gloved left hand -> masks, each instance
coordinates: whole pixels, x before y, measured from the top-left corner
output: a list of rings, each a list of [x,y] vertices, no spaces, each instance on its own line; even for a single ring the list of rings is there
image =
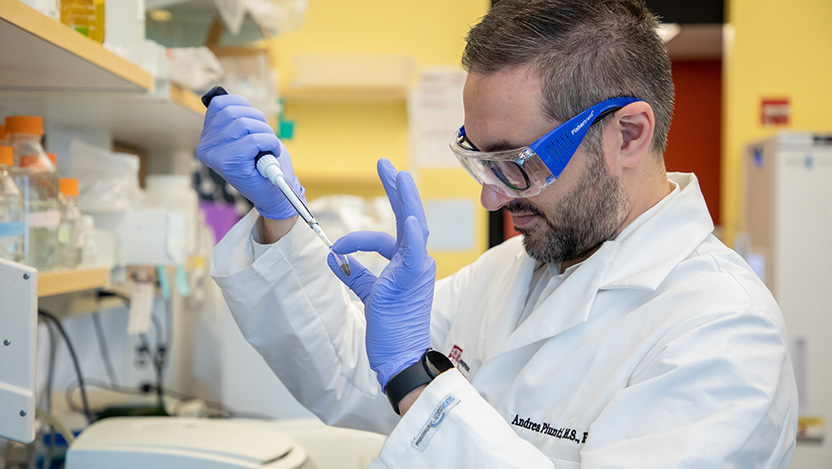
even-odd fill
[[[338,278],[354,291],[364,304],[367,325],[366,346],[371,368],[377,372],[377,378],[383,390],[392,376],[420,360],[430,344],[430,319],[436,272],[436,263],[428,254],[426,248],[428,233],[424,211],[412,176],[405,171],[398,172],[388,160],[382,158],[378,165],[378,172],[397,220],[397,238],[378,232],[353,232],[339,239],[333,246],[333,252],[347,254],[359,251],[374,251],[391,260],[378,278],[354,259],[350,258],[352,276],[346,277],[331,254],[327,263]]]

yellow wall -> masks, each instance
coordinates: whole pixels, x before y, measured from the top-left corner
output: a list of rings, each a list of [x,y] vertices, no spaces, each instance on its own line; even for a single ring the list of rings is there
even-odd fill
[[[279,69],[281,86],[284,90],[295,78],[294,56],[298,54],[404,54],[413,57],[419,66],[437,66],[458,65],[467,31],[488,9],[490,0],[420,0],[394,1],[372,0],[309,0],[307,13],[302,26],[294,32],[288,32],[270,41],[270,52]],[[408,169],[408,133],[407,100],[402,98],[373,101],[357,99],[317,100],[286,99],[284,117],[295,121],[294,137],[284,142],[292,155],[296,171],[310,198],[329,193],[349,193],[367,196],[384,194],[376,175],[376,160],[387,157],[400,169]],[[476,201],[476,244],[471,251],[453,253],[431,252],[438,264],[438,277],[444,277],[474,260],[487,246],[487,215],[478,205],[479,188],[462,169],[432,171],[427,178],[423,170],[415,175],[423,199],[450,197],[468,198]]]
[[[730,0],[728,4],[728,19],[734,31],[727,35],[724,70],[724,127],[722,177],[722,219],[729,244],[738,229],[742,229],[742,149],[747,142],[771,135],[781,128],[763,127],[760,123],[760,100],[766,97],[788,97],[791,103],[791,123],[787,129],[794,130],[832,132],[832,63],[829,59],[832,48],[832,0]]]

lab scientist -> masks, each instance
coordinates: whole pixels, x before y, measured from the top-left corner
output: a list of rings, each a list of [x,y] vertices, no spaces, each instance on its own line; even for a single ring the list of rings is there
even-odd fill
[[[488,210],[507,209],[520,235],[493,248],[455,274],[436,282],[435,263],[425,250],[429,230],[413,178],[382,158],[376,168],[396,217],[397,235],[357,231],[338,240],[331,250],[339,254],[373,250],[390,261],[377,277],[351,258],[348,276],[275,185],[261,176],[254,164],[255,155],[271,150],[293,190],[302,196],[303,188],[293,173],[290,155],[259,112],[237,95],[216,96],[207,111],[197,155],[256,205],[217,245],[211,270],[241,331],[296,398],[326,423],[390,434],[372,467],[787,467],[796,442],[797,396],[784,321],[772,295],[741,258],[712,235],[713,224],[694,174],[666,173],[663,158],[673,107],[674,92],[668,55],[657,32],[658,22],[640,0],[501,0],[469,31],[462,60],[468,76],[464,89],[464,121],[449,143],[460,163],[481,185],[481,204]]]

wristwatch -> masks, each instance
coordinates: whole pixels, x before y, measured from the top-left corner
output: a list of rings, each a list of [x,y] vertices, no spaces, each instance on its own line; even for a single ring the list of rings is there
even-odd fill
[[[396,413],[400,415],[399,408],[399,403],[408,393],[422,385],[430,383],[436,376],[454,367],[453,363],[443,354],[435,350],[428,348],[419,361],[411,365],[398,373],[389,380],[386,387],[386,393],[390,403]]]

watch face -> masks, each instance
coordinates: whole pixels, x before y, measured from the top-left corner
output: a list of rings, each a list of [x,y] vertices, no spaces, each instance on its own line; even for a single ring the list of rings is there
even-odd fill
[[[425,357],[425,361],[428,373],[430,374],[432,378],[454,367],[453,363],[443,354],[434,350],[427,350]]]

